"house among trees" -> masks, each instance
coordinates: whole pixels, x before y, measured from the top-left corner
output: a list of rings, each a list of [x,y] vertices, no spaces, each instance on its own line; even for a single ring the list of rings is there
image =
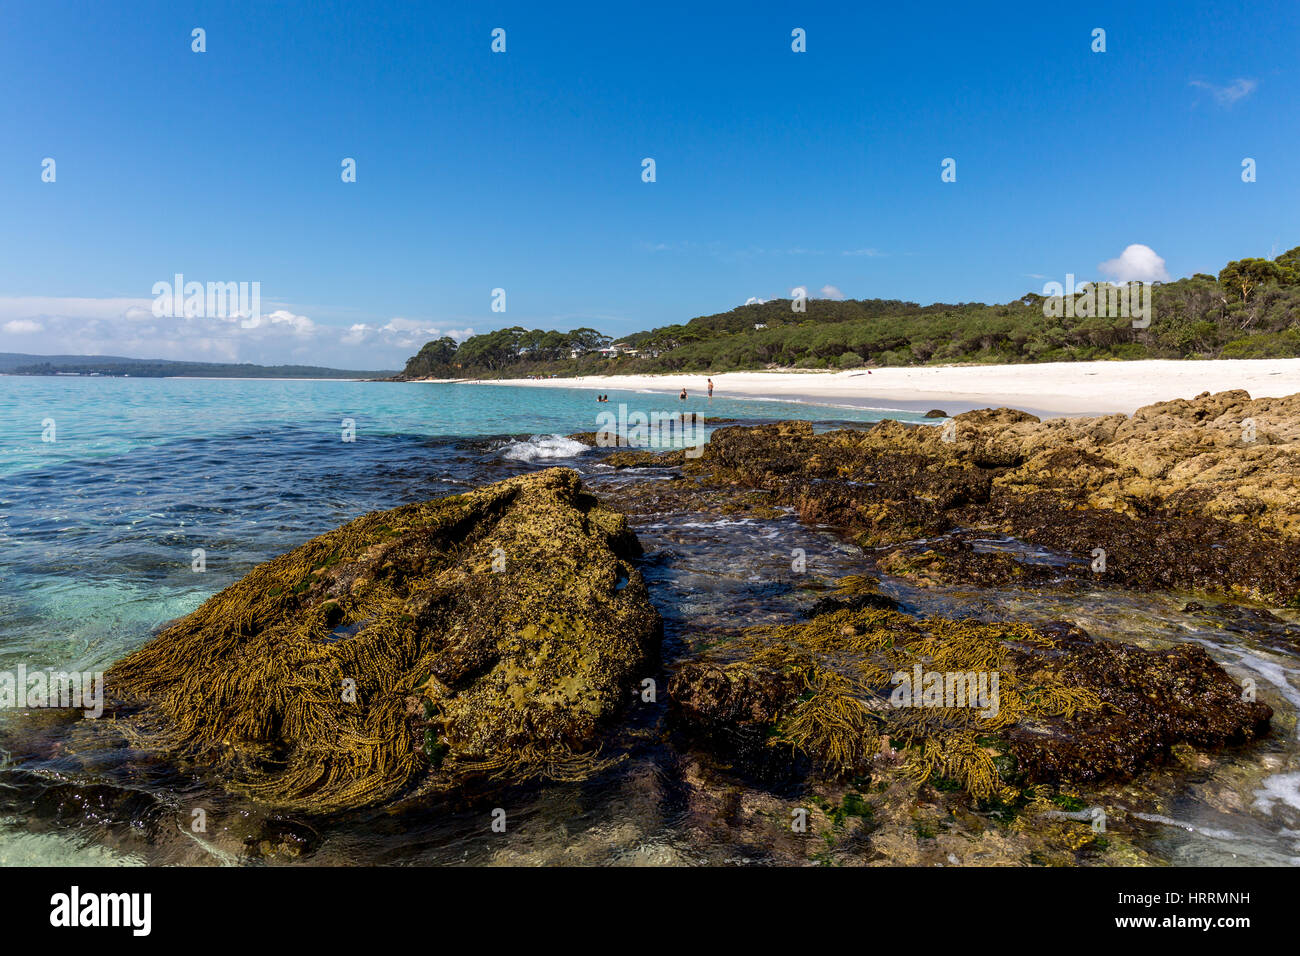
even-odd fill
[[[632,346],[627,342],[616,342],[600,350],[601,354],[608,358],[613,358],[622,355],[627,355],[635,357],[639,355],[640,351]]]

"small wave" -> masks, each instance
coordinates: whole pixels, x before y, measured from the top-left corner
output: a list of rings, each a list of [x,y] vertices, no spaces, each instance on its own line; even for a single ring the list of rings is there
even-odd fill
[[[501,453],[504,458],[521,461],[532,461],[540,459],[574,457],[590,450],[590,446],[583,443],[558,434],[551,435],[536,435],[526,441],[511,441],[502,447]]]
[[[1287,774],[1275,774],[1262,781],[1262,788],[1255,791],[1254,807],[1264,812],[1271,812],[1275,805],[1285,805],[1300,811],[1300,773],[1289,773]]]

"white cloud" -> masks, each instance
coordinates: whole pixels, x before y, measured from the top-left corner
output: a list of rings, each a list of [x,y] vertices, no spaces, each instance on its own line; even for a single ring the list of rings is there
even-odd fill
[[[873,248],[862,248],[854,250],[847,250],[841,253],[845,256],[854,256],[877,257],[884,254]]]
[[[837,287],[833,285],[827,284],[820,291],[821,297],[825,299],[837,300],[844,300],[846,295]]]
[[[259,329],[281,329],[301,337],[312,336],[319,328],[310,318],[284,310],[277,310],[265,315],[239,317],[240,329],[250,330]]]
[[[152,298],[129,298],[123,297],[107,298],[51,297],[30,296],[26,297],[0,297],[0,318],[34,318],[46,315],[57,315],[75,318],[113,318],[120,317],[130,310],[142,309],[151,316]]]
[[[1225,107],[1230,106],[1249,95],[1257,88],[1258,84],[1256,80],[1243,78],[1239,78],[1226,85],[1218,85],[1198,80],[1192,80],[1189,85],[1209,92],[1218,104]]]
[[[1099,263],[1098,270],[1113,282],[1145,281],[1143,282],[1168,281],[1169,277],[1164,259],[1148,246],[1141,244],[1131,244],[1125,248],[1119,257]]]
[[[381,341],[390,344],[416,350],[429,340],[446,336],[462,341],[474,334],[473,328],[457,329],[446,329],[423,322],[398,317],[381,326],[364,323],[354,323],[342,334],[341,341],[349,345],[367,344]]]
[[[760,298],[751,296],[745,301],[744,305],[759,304],[764,304],[768,300]]]
[[[106,298],[0,297],[0,351],[58,354],[117,355],[187,361],[246,362],[261,364],[301,364],[354,369],[397,369],[428,340],[448,334],[460,340],[473,334],[473,329],[447,329],[430,322],[396,317],[382,324],[354,323],[350,328],[318,322],[291,309],[281,308],[255,316],[241,315],[214,318],[154,316],[151,299]]]

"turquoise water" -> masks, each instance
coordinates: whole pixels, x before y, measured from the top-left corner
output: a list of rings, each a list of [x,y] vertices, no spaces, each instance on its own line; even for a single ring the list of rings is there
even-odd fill
[[[625,403],[630,411],[694,411],[722,417],[876,419],[881,414],[775,402],[679,400],[674,396],[611,392],[610,404],[596,404],[592,391],[425,383],[0,377],[0,558],[0,611],[6,624],[0,643],[0,666],[101,667],[144,640],[152,628],[188,611],[254,565],[367,511],[435,497],[542,465],[579,464],[586,449],[562,438],[565,434],[596,429],[598,413]],[[205,572],[191,569],[195,548],[205,550]],[[355,439],[343,441],[343,420],[354,422]]]
[[[596,429],[600,412],[691,412],[750,420],[793,419],[872,421],[885,413],[805,405],[612,392],[610,405],[597,404],[590,390],[410,383],[0,377],[0,673],[42,668],[98,672],[258,564],[362,513],[454,492],[556,463],[579,469],[596,493],[608,496],[651,475],[613,471],[593,451],[562,436]],[[912,613],[1075,622],[1097,636],[1160,648],[1188,640],[1202,645],[1237,678],[1252,677],[1276,714],[1274,735],[1178,783],[1156,801],[1120,801],[1150,819],[1147,848],[1163,862],[1300,865],[1300,679],[1295,614],[1263,621],[1226,605],[1212,617],[1185,612],[1181,596],[1105,591],[1063,594],[912,587],[894,579],[884,586]],[[474,810],[342,825],[327,832],[308,862],[351,865],[366,863],[650,863],[780,861],[775,834],[735,830],[728,795],[735,782],[687,781],[680,756],[668,748],[635,743],[650,714],[629,716],[628,759],[616,773],[583,784],[549,785],[516,800],[507,841],[486,840]],[[114,753],[92,755],[111,787],[87,786],[53,750],[0,773],[0,865],[67,863],[95,865],[226,863],[238,861],[251,808],[166,768],[118,766]],[[805,526],[792,513],[761,519],[641,510],[630,519],[646,551],[642,566],[665,624],[664,657],[672,661],[714,633],[759,623],[786,623],[817,595],[786,572],[793,547],[808,554],[808,579],[824,583],[863,569],[863,553],[826,530]],[[207,839],[189,833],[190,806],[200,792],[214,824]],[[344,418],[355,420],[356,441],[342,441]],[[206,571],[192,570],[195,548],[205,550]],[[771,796],[747,790],[742,798],[761,806]],[[54,420],[54,442],[41,441],[46,419]]]
[[[561,436],[596,429],[601,411],[680,412],[749,419],[801,418],[871,421],[885,414],[787,403],[692,399],[613,390],[607,405],[586,390],[421,383],[25,377],[0,378],[0,669],[99,671],[144,642],[157,627],[191,610],[258,564],[362,513],[447,494],[533,468],[562,463],[590,472],[588,451]],[[103,862],[103,848],[23,830],[21,806],[0,811],[0,862]],[[205,571],[193,570],[193,550],[204,549]],[[343,419],[355,423],[355,441],[343,441]],[[914,420],[917,415],[902,412],[888,416]]]
[[[339,441],[343,418],[355,420],[358,447],[335,452],[361,451],[368,443],[400,436],[443,437],[548,434],[595,430],[598,413],[625,403],[630,411],[674,413],[685,411],[716,417],[866,421],[890,418],[922,420],[919,414],[827,407],[785,402],[692,398],[680,403],[675,396],[631,391],[609,391],[610,404],[598,404],[591,390],[431,383],[100,378],[0,376],[0,411],[6,426],[0,440],[0,475],[35,466],[125,455],[199,437],[251,442],[316,436],[325,441]],[[55,442],[42,441],[43,421],[53,419]]]

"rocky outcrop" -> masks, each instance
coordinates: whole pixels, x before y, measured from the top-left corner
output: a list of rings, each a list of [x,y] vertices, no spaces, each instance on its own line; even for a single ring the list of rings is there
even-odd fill
[[[1058,578],[1139,588],[1178,588],[1222,592],[1279,605],[1297,601],[1300,590],[1300,397],[1254,400],[1240,390],[1153,405],[1128,416],[1047,420],[1006,408],[962,413],[942,427],[910,426],[887,420],[869,429],[816,433],[804,422],[716,430],[700,458],[683,462],[683,471],[716,486],[740,486],[768,490],[808,521],[840,527],[866,547],[896,546],[961,530],[1004,535],[1060,554],[1057,568],[1023,568],[1026,582]],[[1015,570],[993,549],[972,549],[960,538],[926,542],[923,562],[895,558],[896,568],[924,567],[923,582],[956,581],[982,583]]]
[[[366,515],[258,567],[110,669],[106,676],[108,694],[140,708],[129,723],[140,744],[218,768],[223,780],[262,799],[312,810],[341,810],[373,803],[412,789],[451,789],[471,779],[577,778],[597,768],[602,729],[615,717],[655,657],[661,625],[634,561],[640,550],[623,517],[599,506],[569,469],[551,469],[460,495]]]
[[[1029,782],[1069,780],[1078,783],[1130,779],[1146,766],[1166,760],[1178,743],[1208,750],[1255,741],[1268,733],[1272,709],[1255,700],[1197,645],[1184,644],[1160,653],[1121,643],[1093,639],[1076,626],[1057,627],[1053,652],[1046,661],[1025,655],[1016,666],[1054,674],[1057,679],[1095,693],[1102,707],[1055,721],[1024,720],[1007,734],[1017,770]]]
[[[758,629],[678,668],[668,685],[677,727],[689,740],[746,773],[776,779],[805,768],[830,777],[856,778],[901,760],[915,779],[957,786],[980,799],[1016,800],[1027,785],[1129,780],[1144,768],[1164,761],[1178,744],[1210,749],[1257,740],[1268,732],[1272,709],[1251,699],[1200,647],[1185,644],[1164,653],[1092,638],[1077,627],[909,617],[891,610],[846,607],[817,615],[806,623]]]
[[[686,451],[681,449],[658,452],[646,450],[632,451],[618,451],[601,458],[601,463],[611,466],[617,469],[651,467],[668,467],[679,466],[684,463],[687,457]]]

